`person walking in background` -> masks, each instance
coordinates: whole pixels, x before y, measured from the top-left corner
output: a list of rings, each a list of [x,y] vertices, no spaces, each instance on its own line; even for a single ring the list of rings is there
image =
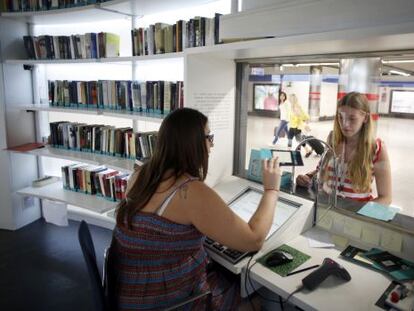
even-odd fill
[[[277,142],[279,137],[284,137],[288,132],[288,126],[290,115],[290,104],[287,100],[287,96],[285,92],[281,91],[279,95],[279,103],[280,117],[280,121],[279,125],[275,128],[274,133],[274,137],[272,143],[274,146]]]
[[[300,104],[299,104],[297,96],[295,94],[291,94],[289,99],[291,106],[290,117],[289,121],[288,142],[288,147],[292,147],[292,141],[294,136],[298,143],[303,139],[302,130],[308,127],[308,122],[310,118],[308,114],[304,112]],[[303,146],[305,149],[307,154],[312,151],[305,145]]]
[[[390,204],[392,201],[392,191],[390,162],[384,142],[378,138],[374,138],[372,131],[372,122],[369,103],[365,95],[357,92],[350,92],[338,101],[333,131],[328,136],[327,142],[335,151],[339,158],[338,172],[336,177],[333,173],[334,169],[332,159],[330,159],[324,172],[326,176],[326,183],[331,187],[335,186],[334,182],[336,178],[337,194],[343,197],[359,201],[368,201],[372,200],[382,204]],[[317,170],[303,175],[298,175],[296,179],[297,185],[305,187],[311,186],[313,177],[317,172]],[[372,183],[375,178],[377,193],[376,198],[372,190]]]

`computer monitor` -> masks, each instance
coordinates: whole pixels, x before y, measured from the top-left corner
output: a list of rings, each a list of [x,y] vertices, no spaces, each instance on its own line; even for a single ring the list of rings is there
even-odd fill
[[[248,222],[257,209],[261,199],[263,192],[254,188],[248,187],[241,192],[229,203],[229,207],[240,217],[247,222]],[[266,240],[295,213],[301,205],[301,204],[296,203],[279,197],[273,221],[271,228],[266,238]],[[234,264],[238,262],[249,254],[248,252],[241,252],[230,249],[209,238],[206,238],[205,243],[206,248],[217,254],[222,258]]]
[[[263,192],[253,188],[249,187],[239,194],[229,203],[229,207],[240,217],[245,221],[248,222],[257,209],[263,194]],[[290,201],[279,197],[275,211],[273,222],[270,230],[266,238],[267,239],[282,225],[290,218],[301,205],[295,202]]]

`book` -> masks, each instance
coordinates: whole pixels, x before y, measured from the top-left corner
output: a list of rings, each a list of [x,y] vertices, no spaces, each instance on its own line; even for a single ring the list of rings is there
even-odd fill
[[[343,258],[363,266],[376,270],[381,270],[374,266],[372,261],[364,257],[363,258],[363,254],[368,250],[366,250],[350,245],[348,245],[340,254]]]
[[[104,57],[118,57],[120,52],[120,36],[115,34],[109,33],[105,33],[105,55]],[[102,54],[101,57],[103,57],[104,56]]]
[[[37,149],[42,148],[43,148],[47,145],[44,143],[39,143],[35,142],[33,143],[28,143],[12,147],[6,148],[5,150],[21,152],[26,152]]]
[[[394,255],[386,251],[380,250],[382,249],[373,248],[372,249],[362,254],[363,257],[369,260],[373,263],[374,267],[385,272],[397,281],[410,280],[414,279],[414,263]]]

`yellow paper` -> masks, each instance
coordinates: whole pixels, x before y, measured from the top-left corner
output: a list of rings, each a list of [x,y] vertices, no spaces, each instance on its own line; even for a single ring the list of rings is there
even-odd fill
[[[349,236],[355,239],[358,239],[358,241],[361,237],[362,226],[361,222],[355,220],[351,218],[346,218],[344,225],[344,233]]]
[[[402,241],[403,243],[402,235],[396,232],[395,232],[388,230],[383,230],[382,235],[381,242],[381,246],[386,249],[392,251],[397,252],[401,252],[402,250]]]
[[[345,248],[348,244],[348,239],[346,237],[335,235],[331,235],[331,238],[335,245],[341,248]]]
[[[365,225],[362,229],[362,241],[366,242],[367,243],[375,245],[379,245],[380,241],[380,230],[374,227]]]
[[[317,225],[318,226],[326,230],[330,230],[332,226],[333,222],[333,218],[331,213],[329,212],[325,213],[327,214],[322,213],[322,218],[319,219]]]

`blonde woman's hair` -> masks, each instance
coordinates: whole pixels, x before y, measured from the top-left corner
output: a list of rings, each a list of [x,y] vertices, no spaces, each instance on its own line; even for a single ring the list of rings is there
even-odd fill
[[[335,117],[333,136],[333,148],[335,149],[340,143],[344,142],[345,138],[340,128],[338,109],[343,106],[346,106],[360,110],[367,113],[367,121],[363,123],[359,134],[359,138],[356,149],[357,151],[355,155],[348,165],[349,176],[352,181],[352,186],[354,190],[361,192],[369,191],[372,179],[372,166],[375,149],[374,140],[372,136],[372,122],[369,103],[365,95],[357,92],[350,92],[339,100],[337,106],[337,113]]]
[[[290,94],[289,98],[290,104],[291,102],[291,108],[292,112],[296,115],[298,115],[302,114],[303,111],[302,108],[299,103],[297,96],[294,94]]]

